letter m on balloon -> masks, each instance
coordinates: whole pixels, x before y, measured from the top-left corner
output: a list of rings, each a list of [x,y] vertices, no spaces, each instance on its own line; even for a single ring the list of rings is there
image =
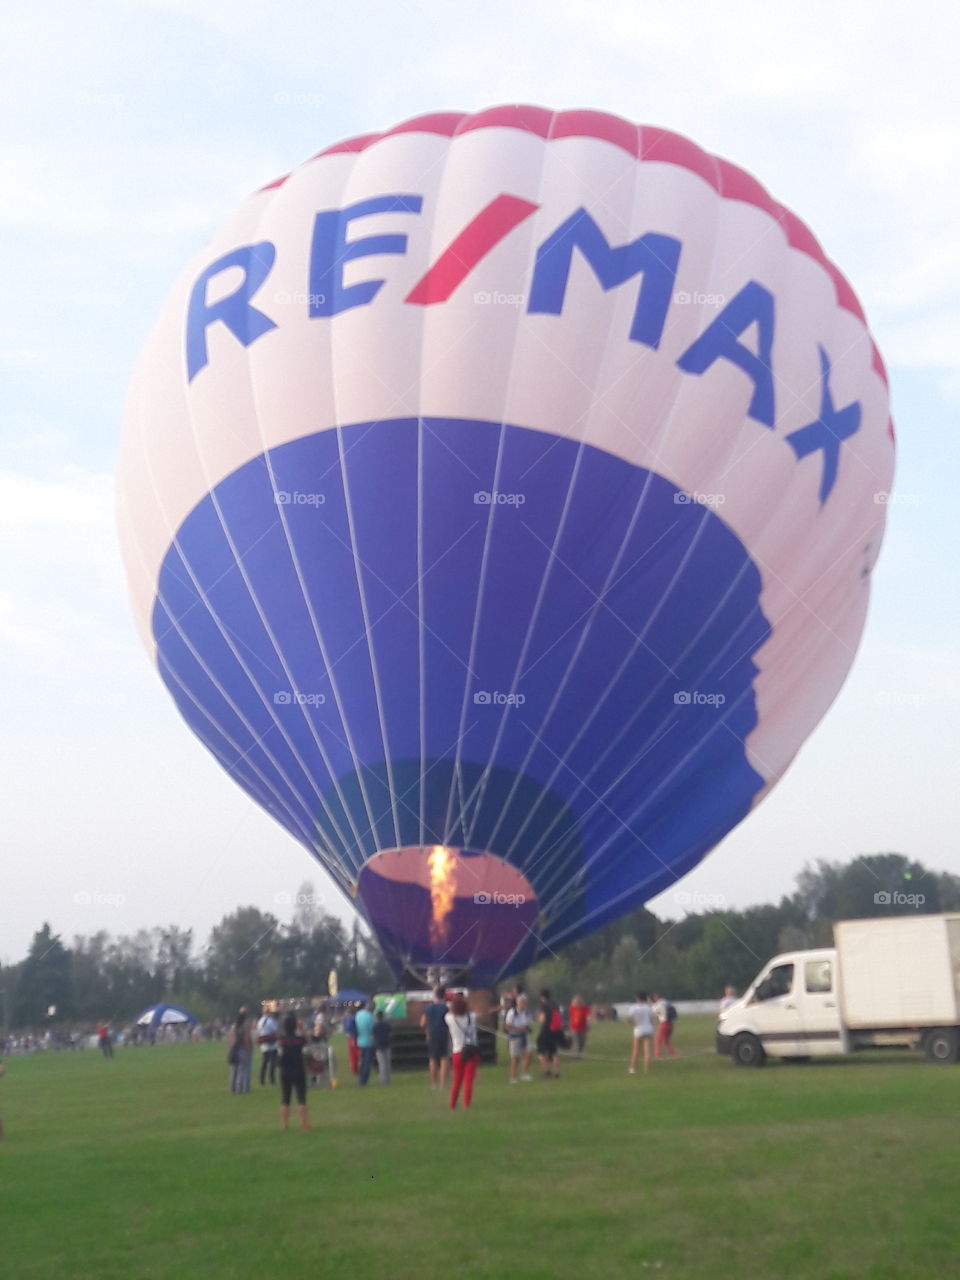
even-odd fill
[[[611,246],[599,226],[585,209],[579,208],[540,246],[536,256],[528,308],[529,313],[558,315],[562,312],[574,250],[581,253],[605,291],[622,284],[636,275],[642,275],[642,280],[629,336],[632,340],[653,348],[659,345],[671,300],[681,248],[680,240],[662,234],[648,233],[625,245]]]

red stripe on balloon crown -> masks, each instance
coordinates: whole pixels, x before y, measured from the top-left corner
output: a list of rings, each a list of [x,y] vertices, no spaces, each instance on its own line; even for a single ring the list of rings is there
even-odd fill
[[[415,117],[380,133],[365,134],[338,143],[316,154],[312,160],[338,154],[362,152],[384,139],[407,133],[426,133],[451,138],[487,128],[510,128],[538,136],[547,141],[579,137],[596,139],[614,145],[640,161],[666,163],[686,168],[708,182],[721,197],[757,206],[780,224],[789,245],[818,262],[832,279],[838,305],[866,324],[864,313],[851,285],[823,250],[813,233],[796,215],[777,202],[753,176],[729,162],[713,156],[682,135],[651,126],[638,125],[620,117],[593,110],[571,110],[554,112],[542,107],[523,104],[506,104],[475,113],[438,112]],[[872,367],[886,385],[888,381],[883,359],[871,337]],[[261,191],[277,189],[288,179],[289,174],[266,185]]]

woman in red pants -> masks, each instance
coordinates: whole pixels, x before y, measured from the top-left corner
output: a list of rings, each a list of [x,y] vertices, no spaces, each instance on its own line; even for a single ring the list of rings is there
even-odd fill
[[[450,1032],[452,1051],[453,1078],[450,1099],[450,1108],[455,1110],[462,1085],[465,1109],[471,1105],[474,1080],[479,1064],[479,1054],[476,1016],[468,1011],[466,998],[459,994],[454,996],[445,1020]]]

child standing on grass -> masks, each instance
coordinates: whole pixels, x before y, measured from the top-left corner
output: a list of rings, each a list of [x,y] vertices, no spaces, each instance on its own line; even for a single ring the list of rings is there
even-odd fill
[[[636,1001],[628,1010],[627,1018],[633,1025],[633,1041],[629,1072],[633,1076],[636,1072],[637,1064],[642,1046],[643,1056],[643,1070],[645,1075],[649,1069],[653,1031],[653,1026],[651,1006],[646,992],[637,992]]]
[[[281,1129],[287,1130],[289,1126],[289,1107],[292,1092],[296,1092],[301,1132],[309,1131],[306,1100],[306,1077],[303,1050],[307,1042],[298,1025],[296,1016],[292,1011],[284,1016],[281,1036],[279,1037],[281,1098],[280,1115]]]

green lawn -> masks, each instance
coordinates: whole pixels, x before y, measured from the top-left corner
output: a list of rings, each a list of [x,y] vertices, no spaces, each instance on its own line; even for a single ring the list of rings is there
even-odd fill
[[[648,1077],[626,1075],[627,1029],[608,1025],[591,1035],[592,1059],[566,1067],[563,1080],[508,1087],[505,1067],[481,1069],[472,1111],[451,1113],[421,1075],[397,1075],[391,1087],[360,1090],[348,1078],[337,1091],[310,1092],[313,1133],[279,1132],[276,1094],[256,1086],[247,1098],[228,1094],[224,1048],[210,1045],[120,1050],[110,1063],[94,1051],[13,1059],[0,1089],[7,1139],[0,1147],[0,1274],[7,1280],[233,1280],[340,1276],[429,1280],[434,1277],[629,1278],[651,1274],[707,1280],[830,1280],[960,1276],[956,1134],[960,1067],[933,1067],[912,1056],[876,1055],[835,1062],[738,1070],[709,1052],[713,1020],[686,1016],[677,1025],[678,1060],[655,1063]]]

